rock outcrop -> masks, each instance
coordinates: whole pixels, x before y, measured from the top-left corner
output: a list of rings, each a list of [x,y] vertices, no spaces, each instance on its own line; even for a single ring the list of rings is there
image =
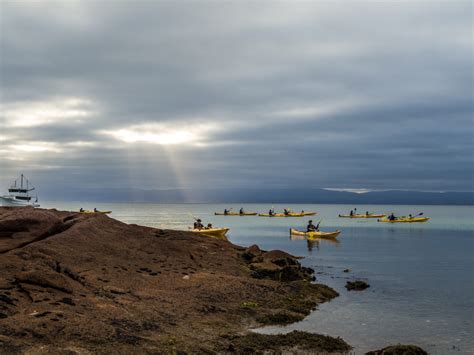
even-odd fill
[[[349,291],[355,290],[356,291],[361,291],[366,289],[370,287],[370,286],[367,282],[359,280],[355,281],[352,281],[354,282],[349,281],[346,283],[345,288]]]
[[[319,304],[338,295],[330,287],[309,283],[313,276],[312,270],[302,267],[295,257],[280,251],[265,252],[254,246],[246,249],[224,241],[186,232],[162,230],[122,223],[104,215],[90,215],[52,210],[25,208],[0,208],[0,322],[0,353],[28,352],[33,353],[171,353],[175,352],[206,353],[238,346],[235,336],[246,331],[247,327],[270,323],[282,323],[301,319]],[[326,351],[322,346],[314,350]]]

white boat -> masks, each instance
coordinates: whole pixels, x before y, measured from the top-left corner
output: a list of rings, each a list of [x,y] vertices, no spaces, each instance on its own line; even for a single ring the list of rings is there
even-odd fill
[[[20,179],[19,185],[16,179],[14,183],[8,190],[8,194],[0,195],[0,206],[15,206],[19,207],[26,206],[39,207],[38,200],[37,196],[30,193],[35,190],[35,189],[24,176],[22,173]]]

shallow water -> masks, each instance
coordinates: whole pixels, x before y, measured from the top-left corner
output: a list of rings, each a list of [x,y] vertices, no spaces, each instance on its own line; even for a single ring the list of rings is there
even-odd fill
[[[321,306],[303,321],[286,327],[267,327],[258,331],[268,333],[289,331],[296,329],[339,336],[355,347],[355,353],[362,353],[396,343],[410,343],[417,344],[433,354],[474,354],[474,228],[473,207],[461,206],[357,206],[359,212],[394,213],[400,215],[422,212],[432,220],[421,224],[397,224],[379,223],[375,220],[344,219],[336,217],[340,213],[347,213],[354,206],[342,205],[274,205],[276,211],[288,206],[294,210],[317,211],[319,215],[306,218],[274,218],[213,216],[214,211],[221,211],[226,207],[233,207],[237,211],[241,206],[214,204],[113,204],[61,203],[47,202],[41,206],[69,210],[77,210],[81,207],[89,209],[95,208],[113,210],[112,217],[125,222],[160,228],[185,229],[193,222],[193,216],[199,216],[206,223],[211,222],[216,226],[225,226],[230,228],[229,238],[233,243],[246,246],[257,243],[262,249],[281,249],[296,255],[305,256],[302,263],[316,269],[318,282],[327,284],[340,292],[340,297]],[[289,236],[289,227],[303,228],[309,218],[317,222],[322,220],[321,229],[329,231],[340,228],[339,243],[323,240],[311,244],[303,239],[292,240]],[[371,287],[363,292],[348,292],[344,287],[347,280],[366,279]],[[246,211],[267,212],[269,205],[246,204]],[[342,272],[346,268],[351,269],[349,273]]]

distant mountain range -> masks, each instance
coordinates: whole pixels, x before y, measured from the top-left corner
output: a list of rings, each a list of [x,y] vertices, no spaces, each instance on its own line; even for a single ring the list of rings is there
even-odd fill
[[[78,189],[68,190],[67,194],[52,190],[40,191],[42,200],[72,201],[117,202],[171,203],[293,203],[348,204],[411,204],[442,205],[474,205],[474,192],[428,192],[395,190],[358,193],[343,191],[336,191],[320,189],[193,189],[152,190],[107,188],[98,189]]]

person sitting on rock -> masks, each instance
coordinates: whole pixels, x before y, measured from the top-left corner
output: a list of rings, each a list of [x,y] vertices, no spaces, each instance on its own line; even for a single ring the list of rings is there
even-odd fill
[[[84,209],[81,207],[79,211],[80,212],[84,212]]]
[[[201,219],[197,219],[194,223],[194,229],[200,230],[204,228],[204,224],[203,226]]]
[[[94,212],[98,212],[97,208],[94,208]]]
[[[307,232],[311,232],[318,231],[319,229],[319,222],[317,226],[314,225],[312,220],[309,220],[307,227]]]

